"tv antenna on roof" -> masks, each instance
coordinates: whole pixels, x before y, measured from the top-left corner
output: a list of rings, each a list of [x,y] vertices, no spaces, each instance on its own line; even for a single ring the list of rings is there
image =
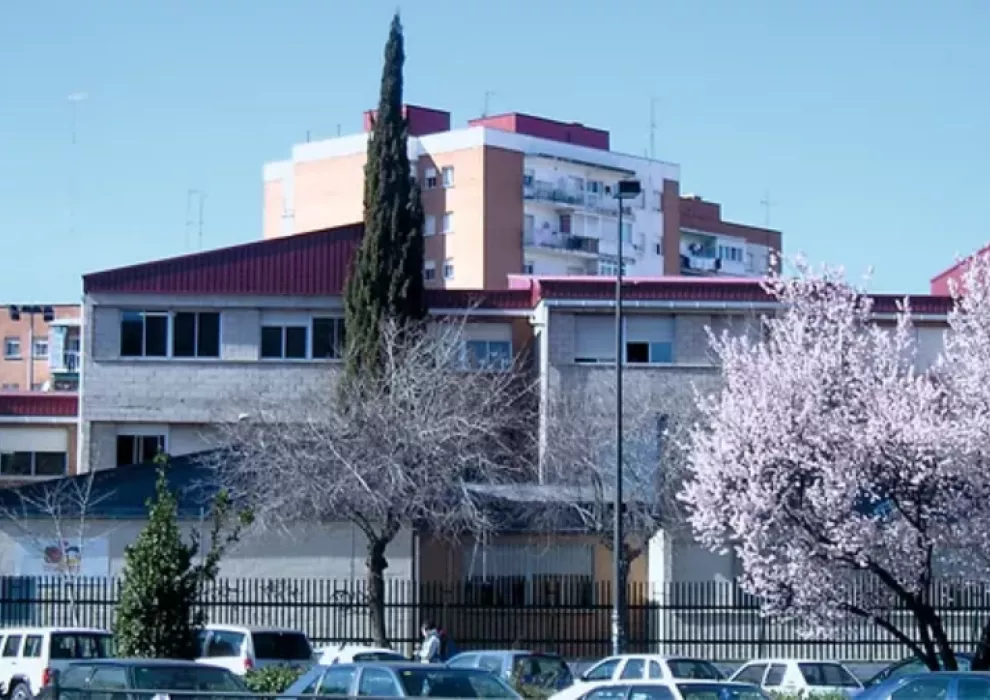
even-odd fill
[[[482,117],[487,117],[489,113],[490,98],[494,96],[495,92],[490,90],[486,90],[484,94],[484,105]]]
[[[197,229],[197,235],[198,249],[202,251],[203,245],[203,234],[204,212],[206,193],[200,190],[194,189],[187,190],[187,207],[186,211],[185,244],[187,251],[190,246],[190,236],[191,230],[194,224],[194,211],[197,212],[195,222]]]
[[[69,104],[70,110],[71,162],[70,180],[69,223],[70,235],[74,236],[76,229],[77,193],[78,185],[77,111],[78,103],[88,99],[88,92],[75,92],[68,95],[66,99]]]
[[[649,156],[651,160],[655,160],[655,137],[657,129],[656,116],[656,105],[661,99],[657,97],[651,97],[650,108],[650,137]]]
[[[778,203],[770,199],[770,190],[766,189],[763,198],[760,203],[764,210],[764,225],[768,228],[770,227],[771,211],[771,207],[776,205]]]

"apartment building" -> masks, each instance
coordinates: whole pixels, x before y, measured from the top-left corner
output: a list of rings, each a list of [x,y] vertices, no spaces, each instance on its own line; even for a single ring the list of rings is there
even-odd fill
[[[10,304],[0,309],[0,335],[3,345],[0,361],[0,391],[74,391],[78,384],[80,345],[79,323],[81,310],[78,304],[39,305],[35,304]]]
[[[680,167],[674,164],[611,151],[608,131],[516,113],[472,119],[465,128],[452,128],[449,112],[409,105],[403,108],[409,125],[409,158],[423,192],[426,244],[424,274],[430,286],[457,289],[505,289],[507,274],[564,275],[613,275],[618,271],[619,203],[614,197],[618,180],[639,179],[643,191],[639,199],[622,201],[623,272],[632,276],[694,275],[759,276],[767,272],[771,250],[780,250],[780,232],[723,222],[717,204],[680,196]],[[293,146],[291,158],[264,166],[263,234],[266,239],[362,221],[363,170],[372,113],[366,113],[364,133]]]
[[[958,285],[962,284],[963,279],[971,261],[979,256],[990,254],[990,245],[987,245],[966,257],[958,260],[952,265],[941,271],[930,280],[930,293],[933,295],[950,295],[950,287],[954,284]]]

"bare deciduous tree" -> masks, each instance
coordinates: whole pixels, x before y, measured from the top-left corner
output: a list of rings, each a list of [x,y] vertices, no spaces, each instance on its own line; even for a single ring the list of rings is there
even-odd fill
[[[65,581],[72,624],[80,625],[78,603],[85,549],[89,533],[91,511],[101,502],[112,496],[112,492],[94,492],[95,471],[86,476],[59,478],[48,481],[23,485],[10,491],[0,503],[0,516],[13,525],[22,544],[47,560],[55,560],[56,575]]]
[[[543,456],[544,478],[555,496],[546,500],[550,508],[544,511],[545,527],[550,529],[565,521],[587,533],[598,535],[605,546],[613,551],[616,448],[615,433],[616,404],[614,386],[608,382],[592,382],[582,387],[560,390],[551,400],[548,410]],[[645,552],[651,538],[663,528],[672,529],[681,521],[679,503],[676,499],[685,465],[679,437],[693,414],[690,381],[685,379],[682,391],[653,392],[649,384],[627,384],[623,396],[623,501],[624,549],[621,560],[627,574],[629,565]]]
[[[477,367],[465,356],[464,323],[448,321],[403,332],[389,323],[383,328],[383,372],[336,385],[328,369],[327,381],[291,405],[262,406],[239,421],[222,425],[226,447],[219,462],[220,480],[239,503],[251,507],[259,524],[280,527],[301,523],[351,522],[367,538],[367,596],[372,634],[376,644],[388,644],[384,613],[384,577],[387,547],[403,528],[451,536],[484,532],[492,526],[493,520],[472,495],[469,484],[492,484],[518,480],[532,473],[526,457],[535,423],[531,382],[523,368],[511,361],[490,366]]]

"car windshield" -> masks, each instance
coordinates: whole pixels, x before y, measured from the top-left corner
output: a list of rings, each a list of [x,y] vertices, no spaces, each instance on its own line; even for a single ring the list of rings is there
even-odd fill
[[[696,684],[676,684],[683,700],[769,700],[769,696],[755,686],[747,685],[735,685],[712,683]]]
[[[255,658],[263,660],[298,661],[309,661],[312,656],[312,650],[308,640],[302,633],[292,632],[255,632],[252,636]]]
[[[517,698],[516,693],[505,683],[495,676],[487,673],[453,669],[408,669],[400,672],[400,681],[406,696],[436,697],[465,699],[470,698]]]
[[[818,687],[846,687],[859,688],[860,684],[843,666],[833,663],[799,663],[798,667],[805,681],[809,686]]]
[[[709,662],[701,660],[683,659],[668,659],[667,664],[674,678],[683,679],[712,680],[721,680],[725,677],[714,665]]]
[[[247,692],[247,686],[232,673],[226,669],[204,665],[200,666],[180,666],[150,665],[148,666],[135,666],[133,670],[135,688],[143,690],[187,691],[232,692]]]
[[[531,654],[515,657],[512,672],[523,684],[540,686],[557,684],[560,680],[570,677],[570,672],[565,662],[559,657],[536,654]]]
[[[113,655],[111,635],[96,633],[52,633],[50,647],[50,658],[58,660],[71,659],[96,659],[111,658]]]
[[[406,661],[407,658],[395,652],[377,651],[372,652],[367,652],[357,653],[353,655],[354,662],[379,661]]]

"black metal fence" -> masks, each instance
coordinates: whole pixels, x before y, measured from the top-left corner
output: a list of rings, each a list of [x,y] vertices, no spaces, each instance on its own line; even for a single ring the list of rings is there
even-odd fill
[[[558,652],[570,658],[598,658],[610,653],[611,585],[578,577],[532,577],[520,580],[477,581],[452,584],[389,580],[386,584],[385,607],[386,626],[392,643],[410,651],[419,640],[419,626],[430,618],[446,629],[459,649],[520,647]],[[838,637],[812,640],[799,624],[762,617],[757,601],[730,582],[671,582],[663,584],[630,584],[629,589],[628,650],[683,654],[729,662],[769,656],[840,659],[859,663],[899,659],[908,653],[901,644],[867,620],[851,620]],[[316,644],[371,640],[365,581],[359,580],[285,579],[220,579],[203,590],[199,602],[209,622],[298,629],[306,632]],[[109,578],[0,577],[0,625],[70,625],[111,629],[122,580]],[[962,649],[973,644],[990,615],[990,583],[965,584],[940,584],[935,593],[950,639]],[[907,610],[893,608],[886,617],[912,637],[915,627]]]

